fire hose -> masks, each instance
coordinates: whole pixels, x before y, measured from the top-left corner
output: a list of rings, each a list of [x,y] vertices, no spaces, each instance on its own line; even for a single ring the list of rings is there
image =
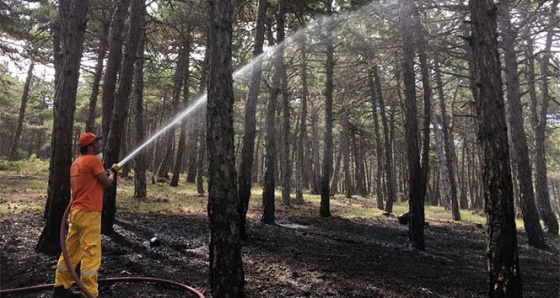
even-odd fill
[[[87,289],[81,281],[75,270],[75,267],[70,262],[67,250],[65,238],[66,238],[66,226],[71,204],[68,204],[63,216],[60,231],[60,244],[65,263],[74,281],[86,297],[91,298],[95,298]],[[97,280],[100,283],[133,282],[151,282],[165,284],[177,287],[185,290],[193,294],[199,298],[206,298],[203,294],[190,286],[169,280],[151,277],[116,277],[112,278],[106,278]],[[0,289],[0,297],[4,297],[4,295],[30,292],[34,292],[52,289],[55,284],[46,284],[34,286],[11,289]],[[115,163],[111,169],[116,173],[121,168]]]

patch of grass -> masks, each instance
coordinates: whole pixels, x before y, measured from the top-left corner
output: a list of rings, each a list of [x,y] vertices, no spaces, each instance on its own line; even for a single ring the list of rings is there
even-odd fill
[[[32,158],[11,162],[0,160],[0,215],[18,214],[24,212],[42,212],[46,201],[48,178],[48,161]],[[178,187],[170,187],[168,182],[151,184],[148,178],[147,191],[148,197],[140,199],[133,198],[134,192],[134,182],[131,174],[129,178],[119,177],[116,203],[118,212],[130,212],[164,214],[206,213],[207,203],[207,195],[199,197],[196,188],[196,184],[184,182],[184,178],[180,179]],[[377,209],[375,197],[358,197],[346,198],[340,194],[330,199],[331,215],[349,218],[385,218],[383,210]],[[451,211],[447,210],[440,206],[433,206],[425,205],[425,219],[452,220]],[[485,225],[486,221],[484,212],[479,210],[461,210],[461,221],[469,223]],[[304,194],[305,208],[319,211],[321,195],[306,193]],[[254,185],[250,202],[252,210],[259,210],[262,206],[262,188]],[[399,200],[394,203],[392,212],[395,216],[408,210],[408,203]],[[278,189],[275,195],[277,204],[281,204],[281,193]],[[516,224],[519,229],[523,227],[522,219],[517,219]]]

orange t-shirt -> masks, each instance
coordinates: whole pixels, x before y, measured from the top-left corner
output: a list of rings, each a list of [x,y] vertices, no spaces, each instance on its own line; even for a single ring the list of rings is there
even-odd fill
[[[102,162],[94,155],[80,155],[73,163],[70,170],[70,177],[72,196],[71,210],[77,209],[89,211],[101,211],[103,206],[103,186],[97,179],[96,175],[105,172]]]

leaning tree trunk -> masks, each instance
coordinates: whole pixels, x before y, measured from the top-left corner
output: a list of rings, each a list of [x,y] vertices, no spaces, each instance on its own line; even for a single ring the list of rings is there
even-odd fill
[[[380,111],[383,130],[384,147],[385,159],[384,163],[385,169],[385,179],[387,194],[385,209],[386,212],[391,213],[396,196],[397,191],[396,188],[395,170],[393,162],[393,144],[392,146],[394,132],[393,134],[394,122],[388,120],[387,113],[387,109],[385,103],[379,74],[377,65],[373,70],[373,78],[375,86],[376,97],[378,101]],[[391,123],[391,127],[389,127],[389,123]]]
[[[441,123],[443,135],[443,143],[445,155],[445,164],[448,176],[450,192],[450,198],[453,218],[459,221],[460,217],[459,202],[457,192],[457,179],[456,170],[457,166],[456,159],[456,154],[453,136],[453,118],[448,119],[446,106],[445,95],[443,87],[443,82],[441,76],[441,72],[439,68],[439,62],[436,58],[435,65],[435,73],[441,114]],[[453,107],[454,96],[451,105]],[[452,107],[451,114],[453,116],[453,109]],[[464,190],[463,193],[467,193]]]
[[[500,0],[500,6],[502,30],[502,41],[504,54],[507,97],[509,108],[509,124],[511,128],[511,139],[514,147],[512,151],[513,156],[512,160],[517,170],[517,179],[518,179],[522,213],[524,225],[528,239],[528,244],[534,247],[542,249],[546,247],[544,238],[535,201],[532,178],[533,178],[532,167],[530,160],[527,138],[525,133],[522,107],[517,66],[517,60],[515,50],[515,39],[517,35],[516,30],[512,27],[508,1]]]
[[[88,1],[79,0],[67,1],[62,0],[59,5],[59,15],[61,28],[62,46],[63,55],[61,69],[56,87],[54,103],[54,119],[51,146],[52,150],[49,170],[47,216],[46,224],[39,238],[36,249],[40,252],[57,256],[60,252],[60,228],[65,210],[70,200],[70,169],[72,161],[72,150],[75,146],[72,134],[81,59],[83,51],[83,44],[88,8]]]
[[[122,33],[126,16],[131,0],[119,0],[118,5],[113,15],[109,37],[109,51],[103,80],[102,101],[102,133],[105,137],[109,135],[111,120],[113,113],[118,74],[121,63],[122,51]]]
[[[497,26],[497,9],[492,1],[470,0],[469,5],[471,13],[471,21],[472,33],[471,42],[473,53],[475,88],[475,95],[479,129],[478,134],[483,152],[483,162],[482,175],[484,186],[485,209],[487,218],[487,247],[486,251],[488,272],[489,297],[522,297],[522,288],[519,267],[512,181],[509,160],[509,153],[503,95],[499,60]]]
[[[110,20],[101,20],[102,31],[99,34],[99,39],[97,55],[97,59],[94,71],[90,97],[89,103],[88,116],[87,116],[85,129],[87,133],[88,132],[95,131],[96,107],[98,99],[99,92],[101,79],[103,74],[103,65],[105,57],[107,50],[107,41],[109,32],[110,24]]]
[[[240,223],[240,235],[242,239],[247,239],[246,226],[246,216],[251,195],[252,179],[252,173],[255,151],[256,123],[256,110],[257,102],[260,91],[262,71],[262,57],[264,41],[265,27],[265,17],[267,4],[267,0],[259,0],[254,41],[253,59],[257,59],[254,63],[252,72],[252,76],[250,85],[246,100],[244,120],[244,130],[238,181],[239,189],[239,197],[241,202],[239,211],[241,220]]]
[[[543,221],[549,233],[557,236],[559,232],[559,226],[557,217],[552,211],[550,203],[550,199],[547,182],[548,178],[546,162],[546,151],[545,147],[546,139],[546,127],[549,102],[553,99],[550,95],[548,79],[549,79],[549,73],[550,61],[552,54],[551,48],[553,39],[555,35],[554,25],[551,25],[557,17],[557,13],[559,1],[556,0],[551,3],[550,22],[551,24],[547,35],[545,47],[542,53],[541,70],[541,85],[542,101],[540,115],[540,119],[537,125],[535,145],[536,149],[536,178],[537,200],[537,205]]]
[[[230,0],[209,0],[209,18],[208,23],[209,33],[207,45],[209,53],[207,117],[207,142],[209,169],[209,184],[208,209],[210,233],[209,245],[210,289],[213,297],[220,297],[241,298],[245,296],[244,289],[244,278],[239,231],[239,203],[238,194],[236,184],[236,176],[234,148],[233,108],[234,100],[232,72],[231,68],[232,58],[232,4]]]
[[[13,161],[17,159],[17,150],[19,146],[25,113],[26,111],[27,103],[29,96],[29,92],[33,76],[34,63],[33,60],[30,64],[27,75],[21,100],[20,109],[17,122],[16,128],[9,152],[9,160]]]

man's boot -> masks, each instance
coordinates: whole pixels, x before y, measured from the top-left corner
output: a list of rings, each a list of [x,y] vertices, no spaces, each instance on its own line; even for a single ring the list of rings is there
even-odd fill
[[[70,289],[66,289],[62,286],[56,286],[58,287],[54,287],[53,294],[53,298],[81,298],[82,296],[82,294],[81,293],[77,293],[73,291]]]

